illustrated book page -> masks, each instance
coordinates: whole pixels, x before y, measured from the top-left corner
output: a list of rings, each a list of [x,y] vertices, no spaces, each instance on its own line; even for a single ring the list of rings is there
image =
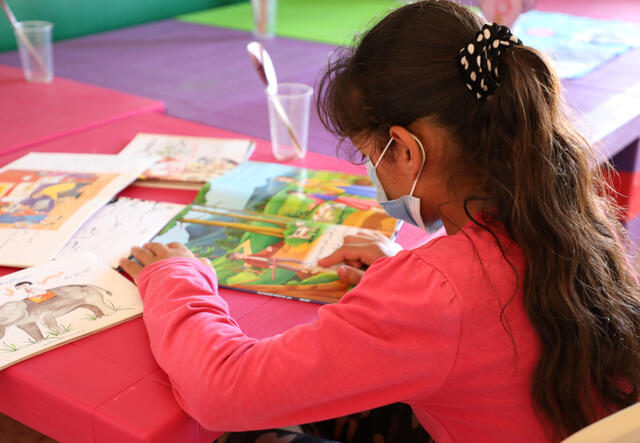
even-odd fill
[[[93,255],[85,252],[16,272],[0,278],[0,370],[19,362],[67,343],[141,315],[142,311],[142,302],[135,285]]]
[[[135,245],[139,246],[148,241],[154,236],[186,206],[186,205],[121,197],[103,207],[88,220],[76,233],[57,255],[56,258],[62,258],[83,251],[90,251],[113,268],[117,268],[120,258],[129,256],[130,248]]]
[[[351,287],[338,279],[335,267],[325,268],[318,265],[317,261],[333,252],[342,245],[345,237],[349,235],[362,234],[382,237],[381,233],[353,226],[332,224],[263,214],[251,214],[241,211],[227,210],[205,206],[191,205],[178,215],[154,240],[162,243],[181,242],[198,256],[209,258],[216,271],[219,285],[257,293],[324,303],[337,302]]]
[[[635,23],[613,20],[604,20],[559,13],[546,12],[533,10],[520,15],[513,27],[514,35],[519,37],[525,44],[546,53],[551,59],[559,77],[563,79],[569,79],[581,77],[618,56],[640,46],[640,26]]]
[[[199,205],[236,210],[252,213],[281,216],[299,220],[304,220],[357,227],[381,232],[392,239],[400,226],[400,222],[386,214],[376,201],[376,190],[369,177],[352,174],[299,168],[280,164],[247,161],[229,172],[209,182],[202,187],[194,202]]]
[[[0,265],[19,267],[31,266],[46,262],[53,257],[92,214],[107,203],[120,191],[135,180],[151,164],[148,158],[132,157],[125,161],[117,155],[31,153],[0,169]]]
[[[155,161],[151,167],[146,170],[137,184],[145,186],[163,186],[181,188],[198,188],[208,181],[229,171],[247,159],[253,152],[255,148],[255,142],[248,139],[232,139],[196,137],[140,133],[118,154],[124,156],[134,155],[154,157]]]

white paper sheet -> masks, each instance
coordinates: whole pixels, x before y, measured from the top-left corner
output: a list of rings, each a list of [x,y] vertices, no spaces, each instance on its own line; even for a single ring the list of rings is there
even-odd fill
[[[120,258],[128,256],[132,246],[142,244],[148,241],[153,237],[176,215],[183,209],[185,205],[120,197],[117,201],[108,204],[101,209],[88,220],[58,254],[56,258],[63,258],[81,251],[90,251],[112,267],[117,267]]]

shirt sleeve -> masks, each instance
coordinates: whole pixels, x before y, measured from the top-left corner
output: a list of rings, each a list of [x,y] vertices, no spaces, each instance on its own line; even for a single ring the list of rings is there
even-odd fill
[[[139,288],[144,301],[144,321],[148,331],[152,351],[158,363],[170,378],[177,401],[185,411],[207,428],[223,431],[237,431],[287,426],[332,418],[400,401],[411,403],[423,399],[438,389],[448,376],[456,358],[460,329],[461,308],[452,286],[439,271],[408,252],[402,252],[395,257],[378,260],[366,273],[362,281],[337,304],[321,306],[317,321],[295,327],[281,334],[259,340],[244,335],[238,325],[229,315],[226,302],[218,295],[215,271],[197,260],[178,258],[162,260],[144,269],[139,278]]]

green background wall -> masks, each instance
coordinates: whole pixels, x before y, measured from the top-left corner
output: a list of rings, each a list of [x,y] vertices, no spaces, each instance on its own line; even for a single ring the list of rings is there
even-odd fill
[[[172,17],[185,13],[238,2],[243,0],[8,0],[8,3],[19,21],[26,20],[46,20],[54,23],[53,35],[54,41],[133,25]],[[15,49],[16,45],[13,32],[4,14],[0,12],[0,51]]]

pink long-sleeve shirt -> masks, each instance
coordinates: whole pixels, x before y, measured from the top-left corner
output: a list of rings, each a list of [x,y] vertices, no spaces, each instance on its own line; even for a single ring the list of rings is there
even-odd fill
[[[145,268],[139,276],[139,288],[144,301],[144,316],[153,354],[170,379],[178,403],[206,428],[224,431],[272,428],[327,419],[398,402],[409,403],[425,429],[437,442],[496,441],[546,441],[542,425],[534,413],[529,392],[531,376],[539,351],[537,338],[523,308],[521,291],[525,265],[520,249],[497,227],[493,227],[518,278],[490,234],[469,222],[459,233],[437,239],[422,247],[377,260],[367,271],[361,282],[337,304],[321,306],[316,321],[295,327],[275,336],[259,340],[246,336],[229,315],[226,302],[218,295],[215,271],[198,261],[184,258],[164,259]]]

